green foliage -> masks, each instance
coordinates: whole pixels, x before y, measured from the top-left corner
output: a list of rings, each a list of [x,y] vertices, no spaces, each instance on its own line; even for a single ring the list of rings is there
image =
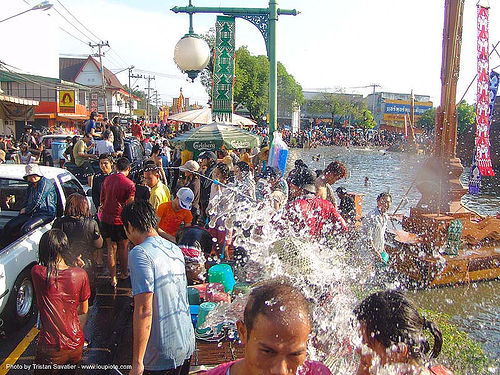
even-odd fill
[[[476,118],[475,110],[473,105],[469,105],[466,101],[462,101],[457,107],[458,121],[458,134],[461,134],[469,128],[475,124]]]
[[[278,80],[277,84],[278,100],[278,113],[284,113],[288,114],[302,105],[304,100],[302,86],[295,81],[294,77],[287,72],[285,67],[280,63],[278,61],[277,68]]]
[[[269,64],[267,57],[263,56],[252,56],[245,45],[236,51],[235,74],[234,99],[235,107],[242,105],[247,108],[252,119],[257,120],[261,118],[266,112],[268,108]]]
[[[366,103],[362,102],[355,102],[352,106],[352,115],[354,119],[355,124],[360,127],[366,129],[370,129],[375,127],[376,123],[373,115],[367,107]]]
[[[269,70],[270,68],[268,59],[265,55],[254,56],[249,52],[246,46],[242,46],[236,51],[235,72],[234,100],[235,106],[241,105],[247,108],[252,119],[257,120],[263,117],[268,110],[269,92]],[[287,72],[283,64],[278,63],[278,80],[277,84],[278,98],[278,111],[282,113],[290,113],[296,107],[302,105],[303,101],[303,96],[302,87],[295,81],[294,77]]]
[[[340,91],[332,93],[321,93],[319,97],[311,100],[306,101],[307,110],[310,114],[318,116],[329,114],[334,124],[336,118],[350,118],[355,125],[365,128],[373,128],[376,124],[373,115],[364,102],[357,100],[351,96]]]
[[[435,124],[436,108],[431,108],[423,113],[421,117],[417,120],[417,127],[427,132],[428,133],[432,133],[434,132]]]
[[[468,105],[466,101],[462,101],[457,107],[458,123],[458,134],[461,134],[469,128],[475,124],[475,111],[474,106],[469,104]],[[429,133],[434,132],[435,124],[436,108],[432,108],[423,113],[417,122],[417,126],[421,129]]]
[[[212,98],[212,88],[214,60],[214,53],[216,41],[216,32],[214,26],[205,33],[198,36],[202,39],[206,41],[210,49],[210,59],[208,64],[206,68],[202,71],[201,71],[199,75],[201,83],[204,87],[211,100]]]
[[[444,364],[451,369],[452,369],[455,375],[483,374],[487,374],[489,368],[494,366],[491,360],[487,358],[479,344],[473,340],[465,333],[461,331],[454,325],[450,321],[450,316],[446,314],[429,310],[421,310],[422,313],[428,320],[433,321],[438,325],[441,331],[443,339],[443,345],[441,353],[438,358],[439,362]]]

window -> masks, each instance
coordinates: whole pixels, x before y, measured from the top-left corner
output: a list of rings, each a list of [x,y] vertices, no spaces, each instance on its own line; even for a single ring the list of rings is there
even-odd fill
[[[68,175],[65,175],[60,177],[60,179],[62,186],[63,191],[66,198],[70,196],[70,195],[74,193],[78,193],[84,196],[85,196],[85,193],[81,185],[77,180],[73,179]]]
[[[0,209],[8,211],[19,211],[23,206],[25,201],[26,193],[28,187],[28,183],[23,180],[17,180],[5,178],[0,178]]]

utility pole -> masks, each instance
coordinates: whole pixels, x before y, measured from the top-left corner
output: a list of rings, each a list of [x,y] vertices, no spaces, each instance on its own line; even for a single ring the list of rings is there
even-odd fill
[[[98,47],[98,55],[100,63],[101,70],[102,88],[103,99],[105,114],[105,118],[108,118],[107,97],[106,99],[106,87],[105,80],[104,67],[102,61],[102,56],[105,56],[102,52],[102,47],[106,46],[110,48],[108,40],[105,42],[101,41],[101,42],[97,44],[93,44],[89,42],[89,46],[92,48]]]
[[[147,92],[146,110],[146,119],[149,119],[149,108],[150,92],[151,88],[150,86],[150,82],[151,80],[155,80],[155,76],[150,76],[148,75],[147,77],[143,77],[148,81]]]
[[[129,112],[131,117],[133,114],[133,110],[132,101],[133,103],[132,96],[132,91],[131,82],[131,78],[143,78],[143,75],[136,75],[132,74],[132,69],[129,69],[129,95],[130,93],[129,100]]]

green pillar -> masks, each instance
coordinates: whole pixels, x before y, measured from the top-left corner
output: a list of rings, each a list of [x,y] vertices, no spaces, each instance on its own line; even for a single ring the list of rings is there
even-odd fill
[[[270,70],[269,95],[269,134],[270,142],[272,142],[273,134],[276,129],[277,123],[277,64],[276,45],[277,47],[276,38],[276,29],[278,17],[277,0],[269,0],[269,34],[268,47]]]

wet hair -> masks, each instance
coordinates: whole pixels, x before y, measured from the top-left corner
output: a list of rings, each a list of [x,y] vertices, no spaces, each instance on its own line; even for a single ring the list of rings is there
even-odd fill
[[[394,290],[389,290],[375,293],[366,298],[354,311],[358,320],[366,325],[367,336],[374,339],[387,348],[402,343],[407,345],[409,354],[413,359],[418,360],[423,359],[431,349],[429,343],[424,334],[424,330],[428,329],[434,338],[434,344],[430,356],[435,359],[440,353],[443,341],[441,333],[437,326],[420,315],[415,305],[402,292]]]
[[[107,153],[102,153],[104,154],[100,154],[98,159],[99,161],[102,160],[106,159],[110,161],[112,164],[114,161],[112,155]]]
[[[102,136],[105,141],[106,140],[110,138],[112,134],[111,130],[107,129],[102,133]]]
[[[347,168],[345,164],[337,160],[332,162],[325,168],[324,173],[324,174],[331,173],[338,177],[342,179],[347,177]]]
[[[287,279],[280,278],[264,282],[263,284],[253,289],[248,297],[244,312],[244,323],[246,327],[248,338],[253,328],[256,318],[260,314],[270,318],[283,316],[283,314],[295,314],[304,313],[308,323],[312,325],[311,310],[309,302],[299,289],[291,285]]]
[[[118,159],[116,163],[116,169],[121,172],[126,171],[130,166],[131,165],[129,160],[125,157],[122,157]]]
[[[390,198],[392,202],[392,196],[387,192],[382,192],[384,193],[380,193],[377,197],[377,201],[378,203],[381,199],[386,198]]]
[[[73,193],[67,198],[64,214],[65,216],[80,217],[91,217],[91,214],[88,203],[87,198],[82,195],[78,193]]]
[[[153,229],[156,229],[159,221],[159,219],[154,208],[148,201],[138,200],[139,201],[134,201],[126,205],[123,209],[121,214],[121,218],[123,222],[124,227],[127,228],[129,223],[133,228],[143,233],[146,233]]]
[[[87,132],[87,133],[84,134],[84,137],[91,138],[93,137],[92,134]]]
[[[161,150],[160,145],[156,144],[154,144],[152,148],[152,154],[158,153]]]
[[[118,125],[119,121],[119,117],[114,117],[112,121],[112,122],[114,125]]]
[[[215,168],[220,172],[224,179],[225,180],[229,179],[230,175],[230,171],[227,165],[223,162],[218,162]]]
[[[250,167],[248,163],[244,161],[240,161],[236,163],[236,165],[240,170],[242,172],[250,172]]]
[[[41,238],[39,244],[39,263],[47,268],[46,280],[46,284],[49,285],[51,277],[54,276],[56,284],[58,275],[57,264],[57,259],[60,255],[68,266],[75,264],[76,259],[72,254],[69,247],[69,242],[65,233],[59,229],[51,229],[44,233]]]

